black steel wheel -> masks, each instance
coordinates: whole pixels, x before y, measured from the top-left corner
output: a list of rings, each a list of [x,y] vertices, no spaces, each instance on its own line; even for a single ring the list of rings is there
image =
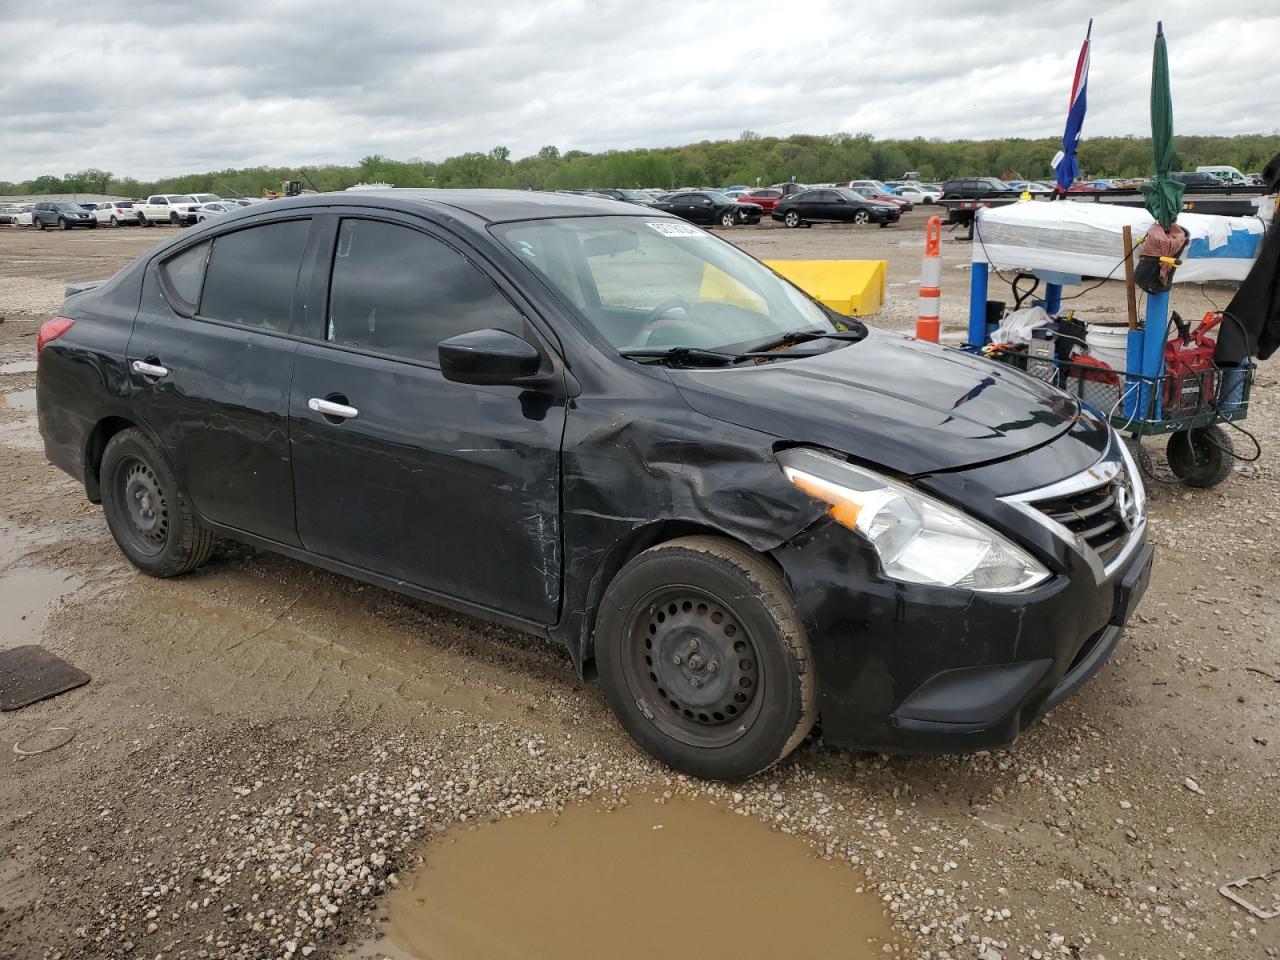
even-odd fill
[[[870,220],[870,216],[867,210],[863,209],[855,211],[853,222],[860,225],[866,224]]]
[[[100,472],[104,514],[113,537],[130,562],[147,574],[158,577],[167,577],[185,573],[204,563],[212,552],[213,534],[198,523],[162,451],[145,433],[135,428],[122,430],[110,439],[104,452]]]
[[[602,600],[596,634],[596,662],[607,697],[623,726],[644,750],[675,769],[704,778],[734,780],[747,777],[778,762],[805,738],[815,719],[815,696],[808,644],[794,611],[794,603],[777,569],[740,544],[711,537],[687,537],[654,547],[634,558],[615,577]]]
[[[786,227],[795,228],[801,226],[802,220],[797,210],[789,210],[784,215],[783,221]]]
[[[1230,436],[1219,426],[1215,424],[1210,426],[1177,431],[1170,435],[1166,450],[1167,461],[1174,475],[1186,485],[1201,488],[1213,487],[1224,481],[1232,472],[1234,453]]]

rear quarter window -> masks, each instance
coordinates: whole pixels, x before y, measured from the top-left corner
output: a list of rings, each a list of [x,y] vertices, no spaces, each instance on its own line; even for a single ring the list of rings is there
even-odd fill
[[[175,301],[175,305],[181,312],[189,315],[194,313],[199,302],[205,272],[205,268],[211,244],[205,241],[170,258],[162,263],[160,272],[167,289],[166,293]]]

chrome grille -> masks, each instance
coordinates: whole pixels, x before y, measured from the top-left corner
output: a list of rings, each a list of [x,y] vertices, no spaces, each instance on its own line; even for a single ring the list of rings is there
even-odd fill
[[[1066,528],[1078,541],[1093,549],[1105,565],[1120,553],[1134,529],[1137,511],[1132,484],[1127,471],[1121,470],[1115,477],[1092,488],[1049,499],[1032,501],[1032,505],[1050,519]]]

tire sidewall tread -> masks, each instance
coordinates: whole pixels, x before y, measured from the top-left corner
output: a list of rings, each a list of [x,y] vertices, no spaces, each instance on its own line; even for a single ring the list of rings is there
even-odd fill
[[[741,780],[767,769],[786,757],[806,738],[816,719],[817,697],[809,645],[789,591],[780,573],[762,557],[732,541],[711,536],[685,537],[654,546],[632,559],[613,579],[602,600],[595,641],[596,660],[601,680],[616,716],[641,748],[673,768],[707,780]],[[719,748],[696,747],[674,740],[642,714],[629,689],[622,667],[626,655],[624,629],[631,606],[654,586],[653,575],[670,563],[701,570],[706,588],[720,593],[722,588],[741,591],[744,580],[748,593],[736,595],[735,612],[739,619],[763,617],[772,624],[772,636],[760,636],[761,630],[751,631],[765,678],[764,689],[757,694],[767,698],[748,732],[732,744]]]
[[[205,563],[213,551],[215,537],[212,532],[199,523],[163,449],[143,431],[137,428],[128,428],[114,435],[104,450],[100,471],[103,487],[103,510],[113,536],[128,560],[142,572],[157,578],[166,578],[187,573]],[[125,456],[132,456],[146,463],[155,473],[165,494],[169,513],[170,535],[163,551],[152,557],[135,556],[115,532],[119,525],[131,522],[127,516],[120,516],[122,505],[117,502],[114,473],[117,465]]]

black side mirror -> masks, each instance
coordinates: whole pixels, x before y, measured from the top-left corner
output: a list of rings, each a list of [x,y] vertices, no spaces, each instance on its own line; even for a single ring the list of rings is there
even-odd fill
[[[438,343],[438,354],[441,371],[447,380],[478,385],[537,385],[541,382],[538,375],[542,364],[542,356],[535,347],[520,337],[499,329],[485,329],[455,336]]]

